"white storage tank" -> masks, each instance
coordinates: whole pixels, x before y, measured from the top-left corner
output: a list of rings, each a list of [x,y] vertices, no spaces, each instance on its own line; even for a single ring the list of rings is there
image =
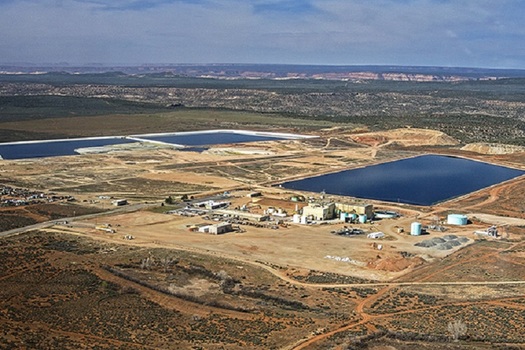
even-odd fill
[[[458,214],[449,214],[447,217],[447,224],[454,225],[467,225],[468,221],[468,219],[466,215]]]
[[[367,219],[367,215],[366,214],[362,214],[360,215],[359,216],[359,223],[366,223]]]
[[[422,235],[421,234],[422,230],[422,226],[421,223],[417,222],[413,222],[411,225],[411,235],[416,236]]]
[[[301,216],[300,221],[301,224],[307,224],[307,216]]]
[[[342,221],[346,221],[347,217],[348,217],[348,213],[344,212],[341,212],[340,215],[340,220]]]
[[[294,214],[292,218],[292,222],[298,224],[301,222],[301,215],[299,214]]]
[[[390,219],[398,217],[400,215],[396,212],[390,211],[375,211],[374,214],[374,219]]]

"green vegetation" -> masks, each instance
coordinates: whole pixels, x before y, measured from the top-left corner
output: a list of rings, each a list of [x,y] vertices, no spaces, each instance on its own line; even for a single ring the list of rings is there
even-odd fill
[[[52,96],[42,95],[40,96],[0,96],[0,114],[2,122],[29,120],[50,118],[80,116],[91,116],[109,114],[128,114],[151,113],[167,110],[158,105],[149,103],[141,103],[116,99],[110,99],[64,96]]]
[[[357,83],[337,80],[311,79],[293,79],[285,80],[263,79],[224,79],[189,77],[168,73],[133,75],[129,75],[122,72],[113,72],[94,74],[72,74],[57,72],[43,74],[4,74],[0,75],[0,83],[24,83],[47,84],[54,86],[66,86],[74,84],[82,84],[114,86],[141,87],[165,87],[189,89],[244,89],[273,91],[283,93],[331,93],[352,92],[363,93],[392,92],[427,95],[432,95],[442,97],[472,97],[513,101],[523,101],[523,95],[525,91],[525,78],[512,78],[482,81],[468,81],[451,83],[438,81],[434,82],[389,81],[381,80],[365,80]]]
[[[463,143],[488,142],[525,145],[525,79],[518,78],[489,81],[468,81],[456,83],[440,82],[412,82],[369,80],[355,82],[308,79],[275,80],[265,79],[209,79],[179,76],[171,74],[127,75],[118,71],[104,74],[75,74],[56,73],[40,75],[0,75],[0,84],[5,86],[0,99],[1,129],[10,131],[0,134],[0,141],[6,141],[53,136],[67,137],[229,128],[234,129],[242,128],[265,129],[278,127],[299,132],[340,125],[350,128],[367,127],[372,130],[382,130],[407,126],[440,130],[458,139]],[[79,126],[79,118],[67,125],[60,121],[60,128],[34,123],[40,119],[81,117],[102,118]],[[32,121],[23,125],[12,122]]]

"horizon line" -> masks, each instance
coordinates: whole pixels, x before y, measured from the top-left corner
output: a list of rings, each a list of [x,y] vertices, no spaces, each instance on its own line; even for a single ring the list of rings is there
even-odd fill
[[[95,62],[81,63],[55,62],[34,63],[32,62],[0,62],[0,66],[12,66],[42,68],[40,67],[75,68],[82,68],[86,67],[93,68],[99,67],[101,68],[124,67],[159,67],[182,66],[245,66],[282,66],[317,67],[380,67],[403,68],[429,68],[452,69],[496,70],[506,70],[525,71],[525,68],[495,67],[464,66],[446,65],[422,65],[418,64],[414,65],[406,64],[329,64],[307,63],[246,63],[240,62],[186,63],[99,63]]]

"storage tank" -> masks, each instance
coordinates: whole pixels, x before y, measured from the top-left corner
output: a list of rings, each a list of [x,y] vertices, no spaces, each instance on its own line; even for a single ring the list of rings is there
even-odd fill
[[[375,211],[374,216],[375,219],[390,219],[398,217],[400,215],[396,212],[390,211]]]
[[[344,212],[341,212],[340,215],[340,220],[342,221],[346,221],[347,216],[348,218],[348,213]]]
[[[307,216],[301,216],[300,221],[301,224],[307,224]]]
[[[456,214],[449,214],[447,217],[447,224],[454,225],[467,225],[468,219],[466,215]]]
[[[367,215],[365,214],[360,214],[359,217],[359,223],[366,223],[367,219]]]
[[[422,235],[421,234],[422,227],[421,223],[417,222],[413,222],[411,225],[411,235],[416,236]]]
[[[354,223],[357,218],[357,214],[354,213],[350,215],[352,223],[353,221]]]
[[[299,224],[301,221],[301,215],[299,214],[294,214],[292,220],[293,223],[295,223]]]

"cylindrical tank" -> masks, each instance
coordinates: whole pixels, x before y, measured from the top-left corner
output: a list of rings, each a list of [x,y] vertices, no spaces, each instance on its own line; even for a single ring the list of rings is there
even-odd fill
[[[454,225],[467,225],[468,219],[466,215],[456,214],[449,214],[447,217],[447,224]]]
[[[293,223],[295,223],[299,224],[301,221],[301,215],[299,214],[294,214],[292,219]]]
[[[367,215],[365,214],[360,214],[359,217],[359,222],[362,223],[366,223],[367,219]]]
[[[307,216],[301,216],[300,223],[303,224],[307,224]]]
[[[422,235],[421,234],[422,227],[421,223],[417,222],[413,222],[411,225],[411,235],[416,236]]]
[[[389,211],[375,211],[374,216],[375,219],[388,219],[395,218],[399,215],[395,212]]]
[[[348,213],[344,212],[341,212],[340,215],[340,220],[345,221],[346,221],[347,216],[348,218]]]
[[[352,215],[351,213],[351,221],[354,222],[357,218],[357,214],[353,213]]]

